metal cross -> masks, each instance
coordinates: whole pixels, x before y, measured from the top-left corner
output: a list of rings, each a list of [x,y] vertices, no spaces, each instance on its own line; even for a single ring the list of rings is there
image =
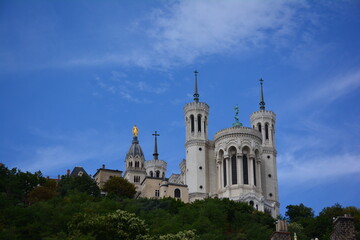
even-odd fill
[[[154,134],[151,135],[155,136],[155,138],[158,136],[160,136],[157,132],[156,130]]]

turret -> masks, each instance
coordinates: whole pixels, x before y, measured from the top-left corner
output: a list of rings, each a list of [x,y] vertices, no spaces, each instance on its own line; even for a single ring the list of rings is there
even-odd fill
[[[153,160],[147,161],[146,160],[145,165],[147,177],[156,178],[160,178],[164,179],[166,175],[167,164],[165,161],[161,160],[158,159],[159,154],[158,152],[157,137],[161,135],[157,133],[157,131],[156,130],[154,134],[152,134],[154,137],[154,147]]]
[[[262,182],[263,194],[269,206],[265,206],[265,211],[271,212],[273,216],[277,216],[279,213],[278,192],[277,169],[276,155],[277,155],[276,147],[275,142],[275,130],[276,114],[273,112],[265,109],[264,93],[263,88],[263,79],[260,79],[260,110],[252,113],[250,117],[252,127],[260,132],[262,137],[262,151],[261,156],[262,162],[261,166],[262,170]]]
[[[208,153],[208,122],[209,106],[203,102],[199,102],[198,83],[198,72],[194,71],[195,77],[194,97],[194,101],[189,103],[184,106],[184,110],[186,129],[186,165],[187,169],[186,174],[186,183],[189,187],[189,195],[190,201],[207,197],[208,189],[208,166],[206,161],[206,157]]]

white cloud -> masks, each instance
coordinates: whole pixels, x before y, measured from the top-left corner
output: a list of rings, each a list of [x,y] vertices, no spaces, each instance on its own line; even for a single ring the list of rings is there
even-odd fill
[[[39,146],[35,145],[31,145],[18,149],[21,158],[20,163],[17,163],[18,166],[22,165],[21,170],[31,172],[40,170],[46,175],[56,176],[58,174],[64,174],[67,169],[71,169],[76,166],[83,166],[88,172],[90,169],[89,175],[94,170],[87,167],[91,161],[98,161],[108,162],[118,158],[119,150],[123,149],[125,146],[128,147],[128,143],[123,142],[124,137],[122,137],[111,132],[101,133],[95,130],[89,130],[81,132],[64,133],[54,132],[50,133],[37,129],[33,129],[32,132],[35,136],[44,139],[48,144]]]
[[[293,105],[297,107],[305,107],[311,104],[329,104],[336,100],[357,89],[360,87],[360,69],[355,69],[357,70],[349,71],[344,73],[340,73],[336,76],[329,79],[322,79],[315,82],[321,82],[313,85],[298,97]]]
[[[141,93],[145,93],[160,94],[166,92],[168,89],[167,83],[157,87],[155,86],[151,86],[143,81],[139,81],[132,79],[133,80],[128,79],[127,75],[113,70],[111,76],[107,79],[103,79],[99,77],[95,78],[97,86],[106,91],[112,94],[116,94],[120,96],[124,100],[136,103],[151,103],[151,101],[145,98]],[[153,85],[157,85],[154,82]]]
[[[150,14],[141,20],[137,19],[135,31],[139,34],[128,49],[121,48],[111,53],[105,53],[101,56],[86,56],[82,58],[72,59],[67,62],[68,65],[95,65],[107,63],[117,63],[123,65],[134,65],[145,68],[167,69],[173,66],[199,62],[201,57],[223,54],[228,55],[242,53],[251,50],[272,46],[290,46],[298,33],[299,26],[306,20],[300,19],[310,16],[303,14],[299,17],[298,10],[307,7],[304,1],[284,1],[280,0],[270,1],[239,1],[229,0],[225,1],[209,0],[207,1],[180,1],[172,2],[158,9],[154,9]]]
[[[278,156],[278,175],[279,181],[288,186],[297,186],[304,185],[304,183],[311,183],[308,187],[324,183],[328,184],[329,182],[336,181],[342,177],[351,175],[358,176],[360,175],[360,155],[353,155],[347,154],[341,155],[337,154],[329,155],[324,155],[320,157],[316,155],[310,156],[306,158],[299,158],[294,156],[293,154],[286,153]]]
[[[285,35],[291,34],[294,30],[294,24],[296,8],[300,6],[299,1],[295,2],[281,1],[181,1],[169,7],[168,11],[163,11],[157,12],[154,17],[154,26],[151,30],[152,35],[156,41],[154,47],[156,52],[163,56],[168,56],[173,60],[187,63],[192,62],[196,58],[203,55],[230,53],[249,48],[260,47],[280,38]]]

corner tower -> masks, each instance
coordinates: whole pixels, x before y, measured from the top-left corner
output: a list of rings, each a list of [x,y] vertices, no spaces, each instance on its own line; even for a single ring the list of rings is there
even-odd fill
[[[125,170],[124,178],[135,185],[138,192],[141,190],[140,187],[142,181],[144,180],[146,173],[144,165],[145,160],[144,155],[139,143],[138,136],[138,129],[135,124],[133,128],[133,137],[132,144],[127,152],[125,161],[126,163],[126,172]]]
[[[199,102],[199,97],[197,80],[198,72],[194,71],[195,76],[194,97],[194,101],[186,104],[184,107],[184,111],[186,128],[186,141],[185,145],[186,151],[186,170],[185,175],[186,183],[189,188],[189,200],[193,201],[197,199],[202,199],[208,196],[209,188],[208,178],[209,174],[209,168],[207,160],[208,150],[208,124],[209,106],[203,102]]]
[[[275,129],[276,115],[273,111],[265,110],[265,105],[263,89],[263,81],[264,80],[260,79],[260,110],[252,113],[250,117],[252,127],[260,132],[262,137],[262,141],[261,164],[261,170],[262,174],[261,178],[262,182],[262,189],[265,200],[264,208],[265,212],[271,213],[272,216],[278,216],[280,212],[279,211],[278,183],[277,176],[277,163],[276,158],[277,154],[275,142]]]

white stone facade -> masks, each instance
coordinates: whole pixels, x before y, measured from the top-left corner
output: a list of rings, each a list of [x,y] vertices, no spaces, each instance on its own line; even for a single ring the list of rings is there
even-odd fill
[[[182,170],[181,174],[188,186],[190,202],[199,199],[203,199],[209,197],[228,198],[235,201],[242,201],[248,203],[258,210],[270,213],[274,218],[279,214],[278,189],[276,159],[275,134],[275,126],[276,116],[273,112],[262,109],[251,114],[250,119],[252,127],[247,127],[237,126],[221,130],[216,133],[213,140],[208,140],[208,117],[210,107],[205,103],[199,102],[197,97],[194,102],[189,103],[185,105],[184,110],[186,130],[186,160],[179,164]]]

